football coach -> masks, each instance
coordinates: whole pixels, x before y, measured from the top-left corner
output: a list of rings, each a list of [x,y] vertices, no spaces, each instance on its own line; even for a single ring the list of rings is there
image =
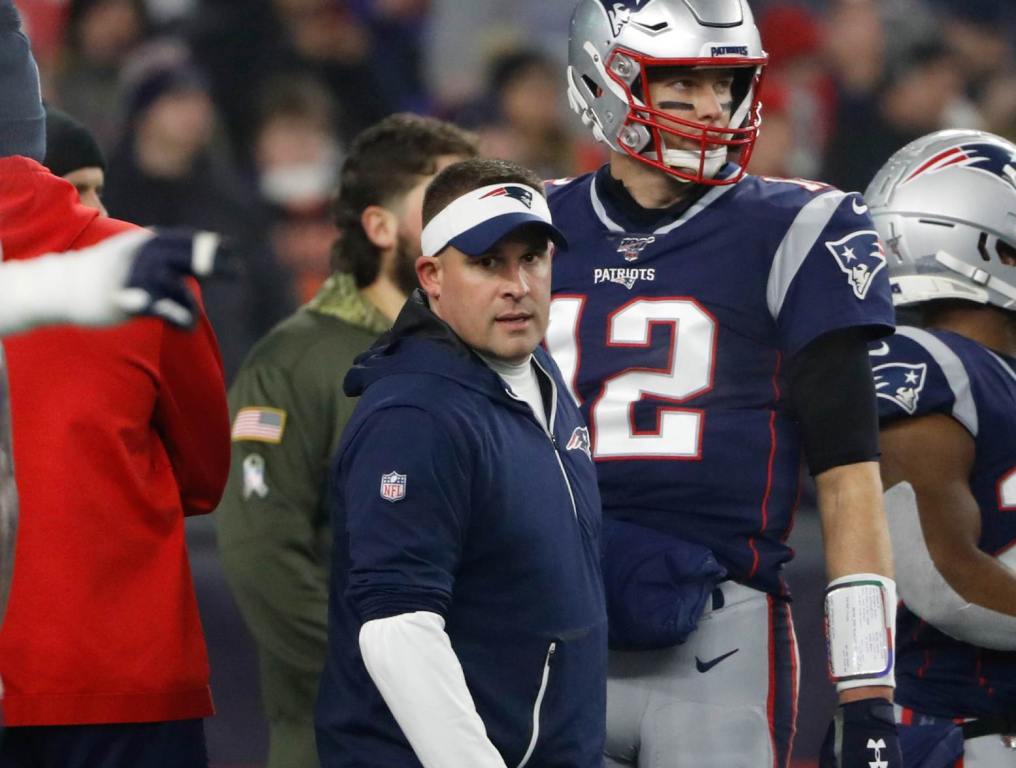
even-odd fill
[[[333,464],[333,550],[328,653],[317,706],[317,748],[324,768],[366,766],[448,768],[503,768],[507,766],[601,767],[605,711],[606,619],[599,563],[600,502],[586,427],[554,363],[539,344],[548,326],[553,248],[567,245],[553,225],[539,178],[514,163],[471,159],[445,168],[426,189],[421,255],[415,265],[420,284],[389,333],[359,358],[343,383],[347,394],[361,396]]]

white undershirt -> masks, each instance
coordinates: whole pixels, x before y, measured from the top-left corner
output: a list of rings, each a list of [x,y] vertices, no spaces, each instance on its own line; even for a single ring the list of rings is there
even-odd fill
[[[544,429],[548,429],[548,421],[541,391],[531,355],[524,361],[520,363],[511,363],[484,355],[479,355],[488,366],[507,384],[513,395],[527,403]]]
[[[420,611],[369,621],[361,627],[359,643],[365,667],[424,768],[506,768],[505,762],[487,736],[484,724],[478,714],[466,683],[461,665],[444,630],[444,619],[436,613]]]

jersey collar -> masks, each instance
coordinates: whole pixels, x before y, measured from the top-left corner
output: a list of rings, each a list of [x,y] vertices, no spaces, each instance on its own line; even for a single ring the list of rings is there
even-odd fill
[[[337,318],[349,324],[377,334],[387,331],[391,326],[391,322],[358,291],[352,275],[337,272],[331,275],[307,305],[307,310]]]
[[[608,164],[601,167],[593,177],[589,187],[593,209],[603,225],[610,231],[620,233],[638,231],[665,234],[687,222],[742,181],[730,185],[711,187],[697,185],[694,194],[664,209],[647,209],[638,204],[621,182],[613,177]],[[740,170],[735,164],[727,163],[717,176],[726,177]]]

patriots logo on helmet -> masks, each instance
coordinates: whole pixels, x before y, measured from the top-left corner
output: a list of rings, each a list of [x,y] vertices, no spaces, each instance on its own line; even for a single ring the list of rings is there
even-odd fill
[[[619,36],[624,27],[631,21],[631,15],[642,10],[652,0],[601,0],[604,7],[610,20],[612,31],[615,37]]]
[[[882,246],[875,230],[862,230],[835,241],[828,241],[824,244],[836,260],[840,268],[846,275],[855,295],[859,299],[864,300],[876,274],[886,266],[886,260]]]
[[[961,145],[943,151],[928,160],[915,170],[904,180],[904,184],[922,175],[936,173],[950,167],[967,167],[994,175],[1016,187],[1016,156],[1004,148],[993,143],[979,142]]]
[[[893,362],[873,367],[874,377],[877,397],[891,401],[911,415],[915,413],[921,391],[925,383],[927,368],[926,364],[910,364]]]
[[[520,186],[507,185],[491,191],[481,197],[480,199],[485,199],[493,197],[505,196],[519,201],[528,208],[532,209],[533,193],[529,190]]]
[[[591,450],[591,444],[588,427],[576,427],[573,431],[571,436],[566,446],[566,450],[581,450],[592,461]]]

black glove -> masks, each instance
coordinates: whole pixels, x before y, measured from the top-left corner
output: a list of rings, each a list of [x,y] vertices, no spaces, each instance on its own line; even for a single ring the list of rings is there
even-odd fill
[[[215,275],[230,274],[233,270],[218,235],[206,232],[162,230],[141,245],[133,260],[118,304],[120,308],[133,314],[146,314],[159,317],[175,325],[186,328],[193,325],[197,311],[196,302],[182,279],[189,276],[205,278]]]
[[[819,768],[902,768],[903,764],[895,722],[892,703],[882,698],[868,698],[839,705],[827,732],[820,751]]]

